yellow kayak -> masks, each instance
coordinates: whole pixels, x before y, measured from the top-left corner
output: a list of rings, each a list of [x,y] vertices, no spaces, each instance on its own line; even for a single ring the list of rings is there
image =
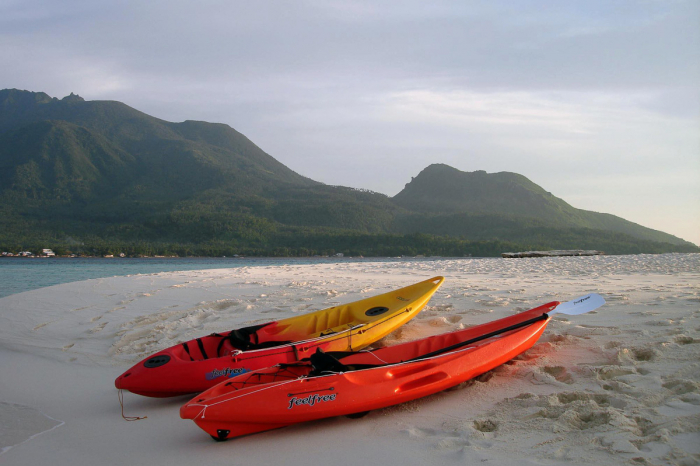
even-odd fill
[[[444,281],[444,277],[438,276],[409,286],[376,296],[298,316],[194,339],[160,351],[138,363],[115,380],[115,387],[146,396],[165,397],[200,392],[229,377],[281,363],[291,363],[310,356],[319,348],[324,351],[357,351],[382,338],[411,319],[421,310]]]

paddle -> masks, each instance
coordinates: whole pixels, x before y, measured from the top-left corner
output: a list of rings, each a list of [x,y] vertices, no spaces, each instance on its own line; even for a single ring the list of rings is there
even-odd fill
[[[574,300],[559,304],[558,306],[548,313],[551,316],[558,313],[570,315],[578,315],[589,312],[598,308],[605,304],[604,298],[598,294],[592,293],[578,298]]]
[[[559,313],[569,315],[577,315],[589,312],[596,309],[605,304],[605,300],[599,294],[593,293],[562,303],[549,312],[528,320],[473,338],[414,358],[408,361],[413,361],[427,358],[439,355],[457,349],[464,347],[476,342],[513,330],[519,329],[539,321],[545,320],[555,314]]]

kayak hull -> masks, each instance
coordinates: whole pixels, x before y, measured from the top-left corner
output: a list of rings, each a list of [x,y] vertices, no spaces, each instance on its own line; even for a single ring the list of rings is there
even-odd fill
[[[559,303],[554,302],[510,317],[467,329],[431,337],[377,350],[360,352],[339,358],[343,364],[362,369],[313,376],[311,364],[268,368],[254,373],[235,377],[204,392],[181,408],[181,418],[191,419],[214,438],[225,439],[289,425],[329,417],[361,413],[405,402],[439,392],[477,376],[506,362],[530,348],[539,339],[550,319],[545,314]],[[420,357],[513,325],[522,323],[542,315],[540,321],[434,356]],[[381,366],[364,368],[381,362]]]
[[[406,287],[344,305],[336,306],[311,313],[240,330],[210,335],[195,339],[167,348],[148,357],[126,371],[115,380],[116,388],[151,397],[168,397],[201,392],[224,380],[252,371],[282,363],[291,363],[310,356],[319,348],[325,352],[359,350],[382,338],[415,316],[427,303],[444,281],[443,277],[435,277]],[[244,342],[251,348],[243,350],[236,346],[240,341],[239,334],[248,339]]]

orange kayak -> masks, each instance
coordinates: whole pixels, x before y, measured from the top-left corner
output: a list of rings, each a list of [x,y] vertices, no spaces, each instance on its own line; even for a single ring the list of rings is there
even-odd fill
[[[229,378],[252,371],[282,363],[291,363],[311,356],[318,349],[325,351],[357,351],[382,338],[418,314],[445,280],[438,276],[384,294],[294,317],[198,338],[167,348],[148,357],[126,371],[115,380],[116,388],[151,397],[167,397],[201,392]]]
[[[345,415],[360,416],[369,411],[419,398],[451,387],[497,367],[533,346],[545,329],[550,319],[548,314],[560,303],[552,302],[515,315],[466,329],[371,351],[323,353],[319,350],[308,360],[290,364],[284,364],[238,376],[221,383],[197,396],[180,409],[182,419],[191,419],[217,441],[322,418]]]

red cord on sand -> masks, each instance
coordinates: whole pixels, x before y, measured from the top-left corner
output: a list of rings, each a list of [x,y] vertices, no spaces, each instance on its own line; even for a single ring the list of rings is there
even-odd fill
[[[147,416],[140,417],[136,416],[125,416],[124,413],[123,393],[123,389],[118,389],[118,396],[121,408],[121,414],[124,420],[129,421],[136,421],[144,419],[147,419]]]

